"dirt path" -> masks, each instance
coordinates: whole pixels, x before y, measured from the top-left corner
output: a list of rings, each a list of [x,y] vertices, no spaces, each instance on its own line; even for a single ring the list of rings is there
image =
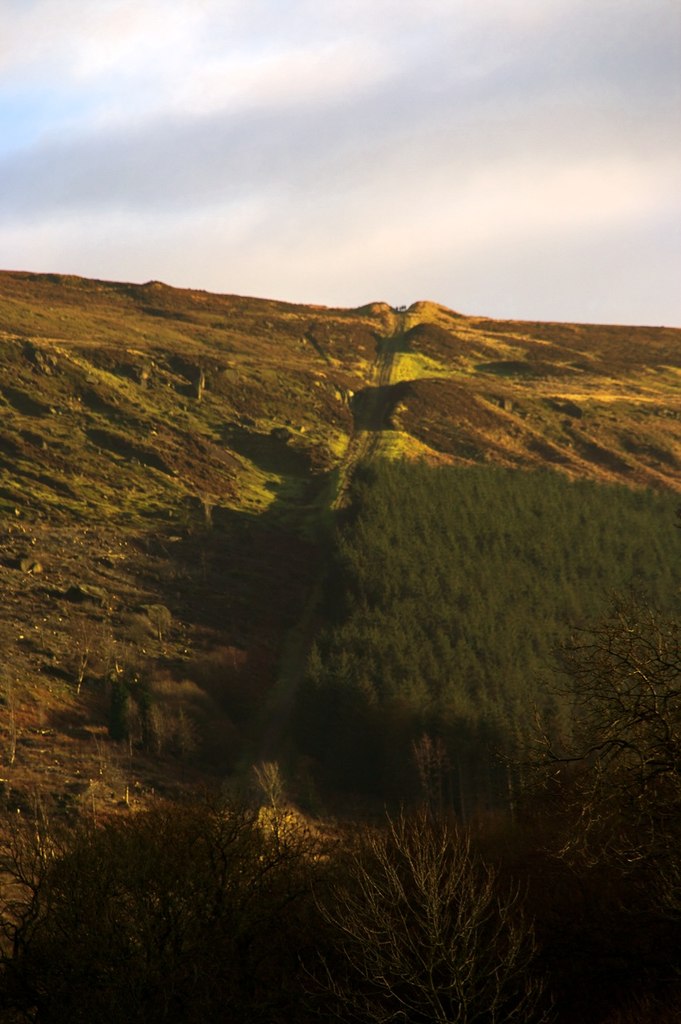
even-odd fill
[[[340,470],[338,491],[332,505],[333,510],[347,506],[351,480],[358,463],[377,454],[379,449],[382,431],[388,428],[388,420],[391,410],[391,398],[389,393],[395,356],[403,347],[405,331],[405,314],[394,313],[393,332],[381,341],[372,369],[372,384],[355,396],[353,404],[354,428]]]
[[[379,453],[382,433],[388,426],[388,420],[392,407],[390,388],[395,356],[403,348],[406,316],[395,312],[393,316],[393,331],[380,342],[373,366],[371,384],[355,397],[353,410],[354,428],[340,468],[337,492],[330,506],[334,511],[347,507],[352,478],[358,463]],[[321,573],[309,596],[299,622],[289,633],[282,655],[278,680],[271,694],[263,720],[264,726],[259,747],[259,762],[281,756],[284,739],[289,726],[297,692],[305,672],[308,652],[317,628],[317,612],[323,593],[323,577]]]

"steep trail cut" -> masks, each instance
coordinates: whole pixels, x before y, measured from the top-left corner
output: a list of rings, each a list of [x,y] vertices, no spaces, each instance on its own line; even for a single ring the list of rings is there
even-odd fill
[[[371,383],[353,398],[354,428],[339,470],[337,492],[330,505],[333,513],[348,506],[352,477],[359,463],[380,453],[381,438],[384,431],[390,429],[389,420],[394,404],[391,384],[396,355],[404,349],[408,314],[392,312],[392,331],[380,341],[372,368]],[[281,659],[278,679],[264,713],[258,760],[264,762],[280,755],[291,718],[297,692],[305,673],[308,653],[318,626],[317,614],[323,593],[323,574],[319,578],[312,589],[299,622],[289,633]]]
[[[340,469],[338,490],[331,507],[335,510],[347,506],[349,489],[353,474],[359,462],[379,453],[382,431],[389,429],[389,418],[392,411],[393,399],[390,388],[396,354],[404,349],[407,313],[393,313],[393,331],[380,342],[372,369],[372,384],[356,394],[353,400],[354,429]]]

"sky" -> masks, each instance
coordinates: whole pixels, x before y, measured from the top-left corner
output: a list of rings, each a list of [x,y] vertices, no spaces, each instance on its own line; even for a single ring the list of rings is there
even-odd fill
[[[504,318],[681,326],[681,2],[674,0],[0,0],[0,268],[65,273],[118,281],[160,280],[175,286],[349,308],[376,300],[401,305],[428,299],[464,313]]]

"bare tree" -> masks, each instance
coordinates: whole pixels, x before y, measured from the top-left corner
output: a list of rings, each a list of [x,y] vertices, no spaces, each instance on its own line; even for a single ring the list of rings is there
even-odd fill
[[[337,1019],[382,1023],[401,1021],[413,1024],[500,1024],[512,1021],[524,1024],[549,1020],[541,979],[533,972],[536,949],[532,928],[521,912],[519,890],[502,888],[493,869],[474,858],[468,837],[454,827],[423,812],[409,819],[402,814],[383,831],[367,833],[350,863],[348,876],[321,909],[326,919],[337,931],[342,958],[327,967],[325,983],[332,994]]]
[[[253,774],[258,788],[268,807],[274,815],[278,815],[285,800],[285,790],[280,768],[277,762],[265,761],[253,766]]]
[[[108,671],[113,655],[113,638],[111,630],[107,623],[87,617],[79,617],[73,623],[70,630],[70,661],[76,684],[76,691],[79,695],[87,673],[98,669],[103,675]]]
[[[172,622],[172,617],[171,613],[167,607],[161,604],[154,604],[146,606],[146,614],[155,631],[159,643],[162,642],[164,635],[170,627]]]
[[[300,950],[306,941],[310,867],[315,863],[310,845],[264,832],[255,810],[215,800],[155,805],[151,810],[94,827],[94,821],[43,838],[43,821],[0,820],[0,1011],[3,1021],[49,1021],[53,1024],[96,1021],[100,1024],[166,1024],[170,1022],[243,1021],[252,1024],[279,1024],[298,1019],[301,971]]]
[[[681,805],[681,622],[665,618],[648,607],[629,599],[617,602],[608,616],[592,628],[576,634],[562,651],[563,666],[570,680],[566,692],[572,702],[574,722],[573,735],[559,740],[545,736],[544,764],[551,785],[563,785],[580,827],[571,829],[567,844],[595,858],[616,856],[622,865],[645,860],[661,865],[676,854],[680,837],[678,809]]]
[[[14,684],[11,678],[5,675],[4,670],[0,669],[0,699],[6,710],[6,724],[5,728],[6,738],[6,752],[7,765],[12,766],[16,760],[17,737],[18,733],[16,717],[17,702]]]

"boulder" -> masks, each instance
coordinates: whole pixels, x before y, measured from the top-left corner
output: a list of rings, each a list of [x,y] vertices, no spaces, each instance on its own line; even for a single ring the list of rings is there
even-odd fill
[[[50,375],[56,371],[58,363],[56,356],[52,353],[38,347],[31,342],[27,342],[24,348],[25,355],[33,364],[37,370],[45,374]]]
[[[18,564],[19,567],[22,572],[35,575],[43,572],[43,567],[39,560],[38,560],[33,556],[29,555],[20,558]]]
[[[74,584],[63,593],[64,598],[75,603],[86,604],[90,604],[102,608],[106,607],[108,603],[108,596],[105,590],[97,586],[84,584]]]

